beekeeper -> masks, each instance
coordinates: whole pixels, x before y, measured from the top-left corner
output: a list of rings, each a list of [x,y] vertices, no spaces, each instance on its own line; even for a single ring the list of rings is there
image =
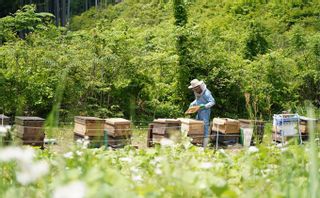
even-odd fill
[[[206,147],[209,141],[209,134],[210,120],[211,108],[214,104],[215,106],[215,101],[211,93],[206,87],[205,83],[202,81],[197,80],[199,79],[193,79],[190,83],[189,89],[192,89],[195,95],[195,100],[190,104],[190,108],[192,106],[197,106],[197,104],[200,108],[201,109],[197,112],[196,119],[204,121],[204,137],[203,146]]]

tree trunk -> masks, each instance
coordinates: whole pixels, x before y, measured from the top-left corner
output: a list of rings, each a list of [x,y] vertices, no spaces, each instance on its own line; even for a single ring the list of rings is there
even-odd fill
[[[66,4],[66,0],[62,0],[62,6],[61,13],[62,11],[61,16],[61,22],[62,26],[65,26],[66,24],[66,9],[67,11],[66,7],[67,9]]]
[[[45,12],[49,12],[49,1],[47,0],[45,0],[44,5],[44,10]]]
[[[60,9],[59,11],[60,7],[60,2],[59,1],[61,0],[55,0],[55,11],[56,21],[56,25],[59,26],[60,24]]]
[[[68,0],[67,9],[67,19],[68,23],[70,19],[70,12],[71,4],[71,0]]]

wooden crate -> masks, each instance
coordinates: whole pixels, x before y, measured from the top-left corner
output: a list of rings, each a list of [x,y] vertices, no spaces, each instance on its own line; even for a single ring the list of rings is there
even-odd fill
[[[217,131],[223,133],[240,133],[240,122],[237,120],[232,119],[228,118],[214,118],[213,120],[213,124],[212,129],[213,131]]]
[[[104,134],[104,126],[105,120],[99,118],[93,117],[79,116],[75,116],[74,121],[75,121],[74,132],[80,135],[87,136],[103,136]]]
[[[109,119],[105,119],[105,122],[104,127],[107,131],[108,135],[113,137],[122,136],[131,136],[132,134],[131,125],[131,121],[121,118],[107,118]]]
[[[253,133],[252,142],[253,146],[255,143],[262,143],[264,134],[264,128],[265,122],[261,120],[253,120],[243,119],[239,119],[241,129],[242,128],[253,128]]]
[[[187,132],[188,135],[204,135],[204,122],[199,120],[192,119],[186,118],[179,118],[179,119],[181,122],[181,131],[183,132]]]
[[[9,125],[10,123],[10,118],[2,114],[0,116],[0,125]]]
[[[22,144],[26,145],[41,146],[43,147],[45,134],[44,131],[44,119],[43,119],[39,117],[17,116],[15,118],[16,128],[15,139],[19,141],[20,139]]]
[[[180,121],[176,119],[155,119],[152,124],[153,124],[153,128],[152,133],[155,134],[164,135],[179,131],[180,131]]]

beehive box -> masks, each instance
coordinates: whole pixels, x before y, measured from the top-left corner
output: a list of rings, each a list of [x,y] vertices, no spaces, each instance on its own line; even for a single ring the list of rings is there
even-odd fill
[[[242,128],[253,128],[253,132],[252,143],[262,143],[264,134],[264,128],[265,122],[261,120],[253,120],[243,119],[239,119],[241,129]]]
[[[15,136],[19,142],[19,138],[23,144],[28,145],[39,146],[43,146],[45,134],[44,131],[44,119],[43,119],[39,117],[17,116],[15,118],[16,128],[16,132]]]
[[[194,144],[198,145],[202,145],[203,143],[204,138],[203,135],[198,136],[194,135],[189,135],[190,139],[191,137],[192,139],[191,143]]]
[[[131,136],[118,136],[114,137],[112,136],[108,136],[107,143],[108,141],[108,146],[114,148],[122,148],[127,145],[130,145],[131,143]]]
[[[282,137],[280,133],[273,132],[272,135],[272,140],[276,142],[282,142]],[[291,136],[284,136],[283,138],[284,142],[286,142],[294,138],[298,138],[299,137]]]
[[[187,118],[179,118],[179,119],[181,122],[181,131],[183,132],[187,132],[188,135],[195,135],[199,136],[200,135],[204,135],[204,122],[200,120],[191,119]]]
[[[304,134],[308,133],[310,132],[309,125],[310,124],[312,123],[317,131],[319,128],[319,123],[320,123],[317,119],[305,117],[304,116],[300,116],[300,120],[299,127],[301,133]]]
[[[223,133],[215,131],[214,130],[212,137],[213,144],[217,144],[216,143],[218,137],[218,144],[223,146],[236,144],[240,142],[240,133]]]
[[[75,133],[76,133],[83,136],[103,136],[104,134],[104,126],[105,120],[99,118],[93,117],[79,116],[75,116],[74,121],[75,121],[74,132]]]
[[[105,123],[104,127],[107,131],[108,135],[113,137],[122,136],[126,136],[128,137],[132,135],[131,124],[132,123],[128,120],[121,118],[107,118],[109,119],[105,119]]]
[[[212,130],[215,131],[223,133],[240,133],[240,122],[237,120],[232,119],[228,118],[215,118],[214,117],[213,122]]]
[[[153,122],[153,128],[152,132],[153,134],[164,135],[171,134],[169,133],[180,131],[180,121],[176,119],[155,119]]]
[[[5,125],[9,125],[10,123],[10,118],[2,114],[0,116],[0,125],[4,126]]]

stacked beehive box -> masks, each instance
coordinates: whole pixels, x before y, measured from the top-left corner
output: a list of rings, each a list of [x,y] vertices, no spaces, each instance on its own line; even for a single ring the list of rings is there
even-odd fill
[[[34,117],[19,116],[15,117],[16,130],[16,134],[15,135],[18,142],[23,144],[26,145],[38,146],[43,147],[44,143],[44,139],[45,135],[44,130],[44,119],[43,119],[39,117]]]
[[[253,120],[243,119],[239,119],[241,129],[242,128],[253,128],[253,133],[252,144],[262,143],[264,134],[264,126],[265,122],[260,120]]]
[[[108,146],[110,146],[114,148],[120,148],[131,143],[132,130],[131,127],[131,121],[121,118],[109,118],[105,120],[105,123],[104,127],[107,132],[108,138],[107,136],[108,142]]]
[[[239,143],[240,137],[240,122],[237,120],[232,119],[228,118],[214,118],[213,121],[212,132],[213,130],[213,140],[215,143],[217,137],[218,139],[218,143],[224,145],[229,145]]]
[[[149,125],[148,135],[147,142],[147,146],[149,147],[153,145],[155,143],[160,143],[161,139],[164,138],[170,138],[171,135],[180,134],[180,121],[176,119],[166,119],[162,118],[164,119],[156,119],[151,123]]]
[[[299,115],[297,114],[274,114],[273,119],[272,140],[276,142],[280,142],[283,143],[291,139],[295,138],[299,138],[300,134],[299,127],[298,129],[299,122],[298,124],[299,119]]]
[[[301,134],[303,140],[308,140],[310,131],[311,131],[309,127],[311,123],[315,129],[315,130],[319,130],[320,128],[320,124],[319,120],[313,118],[303,117],[305,116],[300,116],[300,120],[299,127]]]
[[[103,145],[104,143],[104,126],[105,120],[96,117],[76,116],[75,116],[74,120],[75,124],[74,129],[74,139],[76,140],[88,138],[90,142],[88,147],[99,147]]]
[[[186,132],[188,136],[192,138],[192,143],[194,144],[201,145],[203,144],[204,134],[204,122],[199,120],[192,119],[186,118],[179,118],[179,119],[181,122],[181,130],[182,132]]]

